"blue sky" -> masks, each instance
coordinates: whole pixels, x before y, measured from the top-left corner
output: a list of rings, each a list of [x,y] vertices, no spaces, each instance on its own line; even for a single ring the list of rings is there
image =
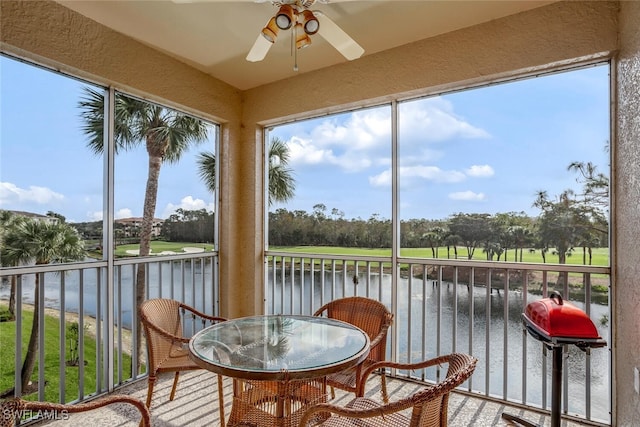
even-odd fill
[[[87,139],[82,131],[78,103],[86,83],[0,56],[0,208],[33,212],[43,214],[50,210],[62,214],[71,222],[95,221],[102,218],[103,203],[103,157],[94,155],[87,147]],[[206,189],[197,174],[195,156],[202,151],[213,151],[213,140],[188,150],[179,164],[163,164],[161,171],[156,216],[166,218],[178,208],[213,210],[213,196]],[[142,216],[147,170],[147,153],[142,145],[135,149],[118,155],[115,162],[115,218]]]
[[[575,174],[566,170],[571,161],[591,161],[608,174],[608,153],[604,150],[609,137],[608,66],[600,66],[401,103],[399,107],[400,203],[401,218],[441,219],[458,212],[525,212],[531,215],[538,214],[532,206],[537,190],[546,190],[552,198],[568,188],[579,189]],[[102,216],[103,159],[87,150],[77,104],[86,83],[0,57],[0,208],[45,213],[49,210],[60,213],[73,222],[99,220]],[[279,126],[270,131],[269,138],[278,137],[288,143],[291,151],[291,166],[297,183],[295,197],[286,204],[275,204],[271,208],[312,211],[314,204],[325,204],[328,215],[335,207],[348,218],[391,217],[391,123],[389,105]],[[197,174],[195,157],[199,152],[213,150],[212,141],[189,150],[178,165],[164,164],[161,171],[156,217],[165,218],[177,209],[213,209],[213,195],[208,193]],[[116,156],[115,217],[141,216],[147,169],[147,158],[144,147]]]
[[[530,215],[538,215],[532,205],[538,190],[546,190],[551,198],[570,188],[578,191],[581,187],[576,181],[577,175],[566,170],[572,161],[594,162],[600,171],[608,174],[609,155],[605,147],[609,139],[608,86],[608,66],[599,66],[585,69],[474,89],[401,103],[399,107],[400,215],[402,219],[418,218],[441,219],[458,212],[494,213],[523,211]],[[288,203],[271,206],[272,210],[283,207],[292,210],[300,209],[311,212],[316,203],[325,203],[329,214],[334,208],[344,211],[345,217],[369,219],[373,213],[385,218],[391,218],[391,107],[383,106],[274,128],[269,135],[288,142],[292,148],[291,168],[297,181],[296,198]]]

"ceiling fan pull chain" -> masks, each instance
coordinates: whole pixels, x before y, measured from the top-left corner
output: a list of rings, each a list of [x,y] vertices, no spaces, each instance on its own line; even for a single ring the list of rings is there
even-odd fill
[[[297,52],[298,50],[296,45],[297,37],[297,26],[294,26],[292,33],[291,46],[291,47],[293,51],[294,61],[294,65],[293,70],[297,72],[298,70],[297,56]]]

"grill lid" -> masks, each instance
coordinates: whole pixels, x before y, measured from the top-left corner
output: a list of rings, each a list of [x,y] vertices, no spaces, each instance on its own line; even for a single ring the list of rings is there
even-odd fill
[[[523,320],[528,328],[533,327],[538,334],[543,335],[539,338],[556,341],[563,339],[567,342],[571,342],[575,340],[589,341],[587,340],[602,341],[595,325],[585,312],[568,302],[564,302],[561,295],[554,291],[549,298],[545,298],[528,304],[523,315]]]

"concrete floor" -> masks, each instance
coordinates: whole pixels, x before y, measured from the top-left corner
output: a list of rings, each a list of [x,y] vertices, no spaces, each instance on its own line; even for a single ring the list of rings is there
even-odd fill
[[[170,427],[187,426],[192,427],[220,425],[220,415],[218,409],[216,375],[205,371],[193,371],[181,375],[175,399],[171,401],[168,400],[173,378],[171,374],[162,376],[157,383],[151,409],[153,427]],[[550,418],[534,412],[526,412],[517,408],[461,393],[455,392],[451,394],[449,406],[449,427],[517,426],[501,418],[503,412],[521,417],[540,426],[550,426]],[[138,427],[139,417],[137,410],[127,404],[115,404],[94,411],[70,415],[70,419],[42,422],[37,424],[58,427],[80,426],[95,427]],[[388,379],[388,389],[391,399],[411,393],[422,386],[418,384],[394,379]],[[119,393],[133,395],[144,401],[146,397],[147,381],[138,381],[119,391]],[[231,409],[232,397],[231,379],[225,379],[225,411],[227,420]],[[337,391],[336,398],[332,403],[343,405],[354,396]],[[562,427],[576,427],[584,424],[562,420]],[[369,393],[373,399],[379,396],[375,386],[380,383],[376,380]]]

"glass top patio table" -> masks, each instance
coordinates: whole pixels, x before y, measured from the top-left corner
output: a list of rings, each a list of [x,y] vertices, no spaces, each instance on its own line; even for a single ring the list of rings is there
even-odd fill
[[[332,319],[312,316],[284,315],[268,315],[233,319],[206,328],[194,335],[189,344],[191,358],[200,366],[211,371],[230,377],[251,380],[283,380],[306,379],[323,376],[353,367],[363,361],[368,354],[370,344],[369,337],[360,329],[348,323]]]

